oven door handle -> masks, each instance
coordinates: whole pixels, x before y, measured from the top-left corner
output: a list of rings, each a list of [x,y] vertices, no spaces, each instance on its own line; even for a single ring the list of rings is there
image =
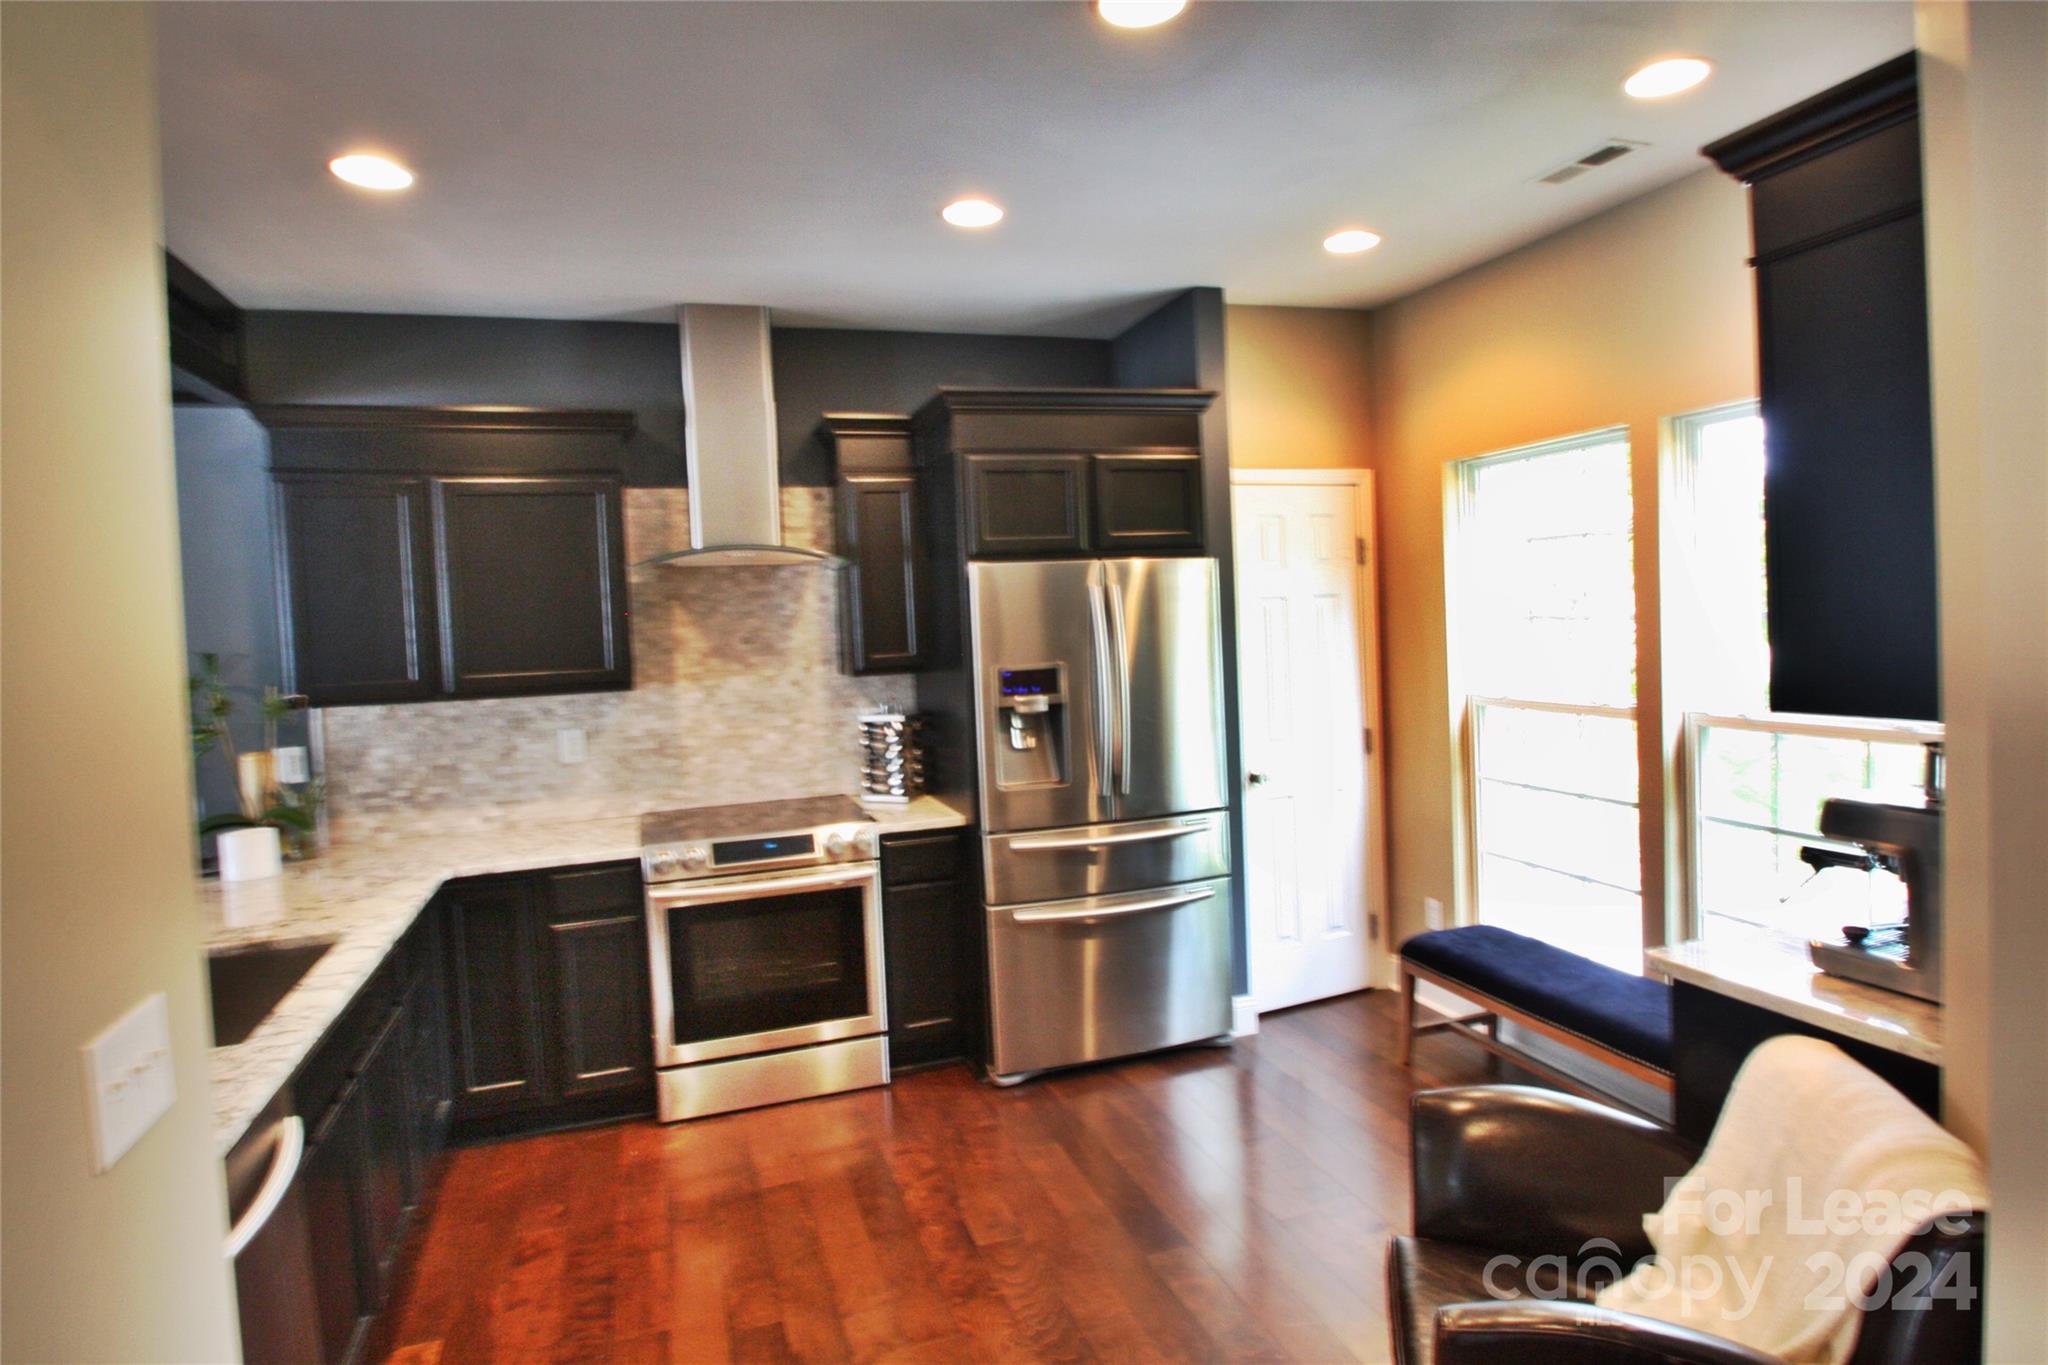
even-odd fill
[[[648,889],[649,904],[658,907],[776,895],[797,891],[863,885],[875,875],[873,863],[835,872],[759,879],[751,881],[731,880],[658,885]]]

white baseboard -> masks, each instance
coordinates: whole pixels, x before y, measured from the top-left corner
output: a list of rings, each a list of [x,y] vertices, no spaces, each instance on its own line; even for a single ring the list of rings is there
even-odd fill
[[[1255,998],[1248,994],[1233,997],[1231,1037],[1243,1037],[1257,1034],[1259,1030],[1259,1014]]]

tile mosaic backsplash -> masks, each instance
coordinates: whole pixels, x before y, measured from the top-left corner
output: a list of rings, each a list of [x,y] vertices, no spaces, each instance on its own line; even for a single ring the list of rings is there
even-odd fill
[[[630,569],[635,685],[630,692],[339,708],[322,713],[331,823],[338,839],[469,829],[509,821],[590,819],[659,809],[859,790],[859,714],[915,706],[911,677],[851,678],[838,672],[837,574],[821,566]],[[688,543],[687,492],[674,489],[627,489],[625,507],[628,563]],[[831,549],[831,489],[783,489],[784,542]],[[556,731],[583,729],[589,754],[582,764],[558,762]]]

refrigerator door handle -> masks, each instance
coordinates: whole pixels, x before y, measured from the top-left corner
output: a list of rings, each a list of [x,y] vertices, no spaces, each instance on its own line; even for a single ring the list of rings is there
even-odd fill
[[[1012,839],[1008,844],[1009,848],[1019,852],[1100,848],[1113,845],[1164,841],[1211,834],[1215,828],[1212,824],[1204,822],[1163,829],[1157,828],[1101,834],[1072,836],[1067,835]]]
[[[1077,908],[1013,910],[1009,917],[1017,924],[1088,921],[1175,908],[1212,899],[1215,893],[1210,887],[1196,890],[1131,901],[1087,904]]]
[[[1118,792],[1127,797],[1131,791],[1130,759],[1131,709],[1131,688],[1129,651],[1125,619],[1124,596],[1120,583],[1108,582],[1103,589],[1108,604],[1116,678],[1117,709],[1113,755]]]
[[[1112,736],[1112,684],[1109,661],[1110,645],[1106,603],[1111,597],[1109,589],[1101,580],[1102,566],[1098,563],[1090,566],[1088,585],[1091,630],[1095,654],[1093,686],[1097,720],[1096,745],[1098,774],[1105,801],[1112,789],[1116,740]]]

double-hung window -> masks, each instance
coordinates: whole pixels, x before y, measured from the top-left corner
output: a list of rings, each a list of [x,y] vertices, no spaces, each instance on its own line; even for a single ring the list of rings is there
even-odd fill
[[[1454,470],[1451,576],[1454,685],[1463,693],[1474,905],[1478,921],[1512,929],[1633,972],[1641,970],[1642,924],[1635,710],[1635,607],[1631,481],[1626,431],[1614,429],[1461,462]]]

